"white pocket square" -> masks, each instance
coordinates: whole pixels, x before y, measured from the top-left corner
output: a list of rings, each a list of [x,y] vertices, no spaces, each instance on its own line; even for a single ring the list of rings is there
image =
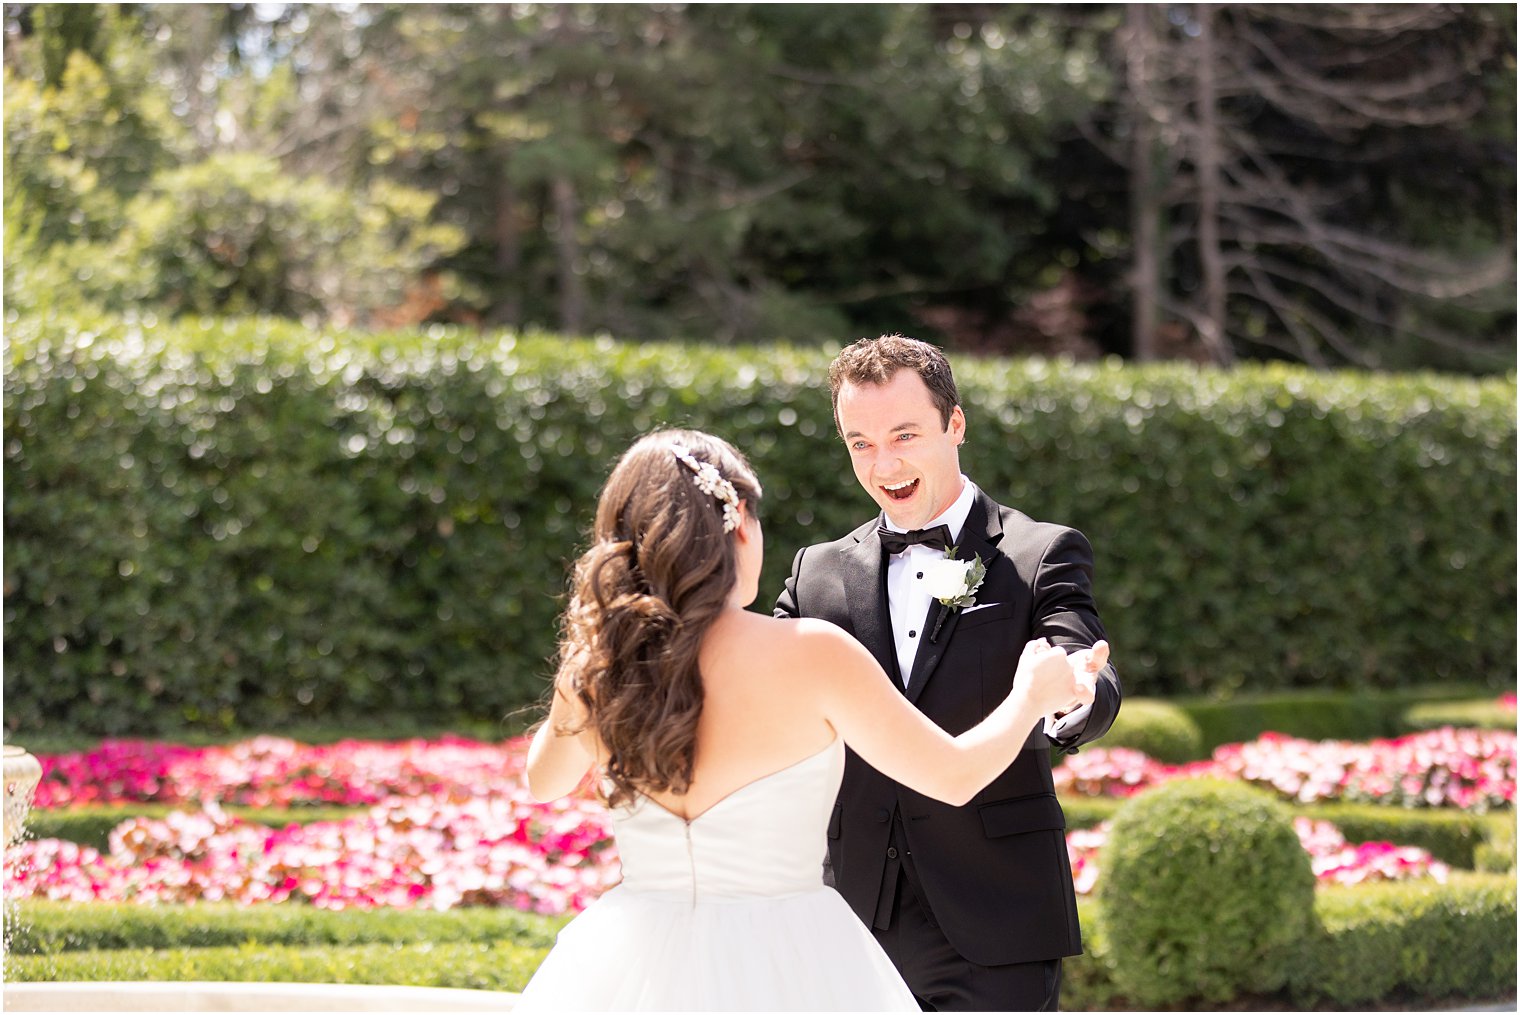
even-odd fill
[[[978,604],[966,607],[962,611],[963,615],[967,614],[991,607],[1002,605],[1001,603],[991,602],[992,603]]]

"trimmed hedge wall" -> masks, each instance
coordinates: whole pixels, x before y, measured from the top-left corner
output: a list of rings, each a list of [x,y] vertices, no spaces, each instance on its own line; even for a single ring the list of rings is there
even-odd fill
[[[438,329],[387,335],[317,332],[279,321],[24,320],[9,322],[5,391],[6,728],[110,733],[268,727],[325,716],[397,713],[494,718],[540,696],[566,577],[611,461],[636,435],[662,423],[708,428],[748,451],[766,485],[767,558],[761,605],[779,588],[796,546],[845,532],[872,514],[833,435],[824,376],[832,350],[636,345]],[[1515,668],[1515,382],[1252,367],[1225,372],[1180,365],[1133,366],[958,358],[955,362],[971,429],[964,467],[987,491],[1035,516],[1081,527],[1096,549],[1095,592],[1128,689],[1152,695],[1320,685],[1371,689],[1456,680],[1511,687]]]
[[[1448,702],[1429,702],[1412,706],[1405,715],[1406,724],[1416,729],[1431,729],[1448,726],[1501,730],[1514,730],[1516,726],[1516,714],[1514,710],[1500,707],[1491,696],[1476,700]]]
[[[201,981],[381,984],[521,992],[547,953],[548,948],[527,948],[508,941],[472,942],[349,945],[306,948],[276,945],[198,948],[109,950],[6,957],[6,977],[12,981]]]
[[[1440,714],[1453,699],[1483,694],[1481,688],[1463,683],[1453,683],[1443,686],[1433,685],[1379,690],[1376,694],[1343,690],[1315,689],[1263,694],[1243,694],[1226,701],[1189,697],[1171,699],[1171,703],[1185,712],[1200,729],[1203,757],[1222,744],[1250,741],[1268,730],[1306,739],[1365,740],[1400,736],[1436,725],[1419,721],[1427,707]],[[1496,713],[1495,695],[1489,695],[1489,714]]]
[[[14,920],[10,922],[9,951],[15,955],[40,955],[92,950],[203,948],[244,945],[308,947],[320,945],[347,946],[363,944],[425,942],[439,943],[509,941],[532,948],[548,948],[569,917],[548,917],[506,908],[465,907],[443,912],[414,910],[332,911],[299,904],[243,906],[227,903],[146,906],[136,903],[68,903],[40,900],[19,901]]]
[[[1516,882],[1513,876],[1454,875],[1449,885],[1439,887],[1424,883],[1372,885],[1320,894],[1315,903],[1321,934],[1307,946],[1301,976],[1291,991],[1300,1002],[1352,1007],[1402,993],[1422,998],[1514,996],[1517,972]]]
[[[12,944],[4,972],[11,980],[212,980],[380,983],[520,991],[565,920],[504,911],[329,913],[295,905],[245,909],[223,904],[154,907],[27,901],[7,921]],[[1418,1001],[1483,1001],[1513,995],[1516,972],[1516,882],[1513,876],[1455,875],[1446,886],[1429,882],[1318,889],[1315,894],[1315,931],[1305,938],[1300,974],[1285,994],[1265,1000],[1268,1006],[1346,1010],[1395,999]],[[1077,901],[1087,954],[1066,960],[1063,970],[1063,1006],[1071,1010],[1124,1010],[1130,1007],[1114,986],[1101,907],[1092,899]],[[1248,999],[1238,998],[1231,1006],[1245,1008]]]
[[[1253,999],[1242,994],[1231,1001],[1230,1008],[1284,1008],[1289,1001],[1298,1010],[1354,1010],[1374,1002],[1449,1003],[1459,1000],[1482,1001],[1514,996],[1516,977],[1516,881],[1514,876],[1458,874],[1443,886],[1428,881],[1317,889],[1314,904],[1315,931],[1304,939],[1295,978],[1285,991],[1272,997]],[[1062,1006],[1070,1010],[1134,1010],[1114,983],[1111,950],[1101,908],[1095,900],[1078,900],[1086,953],[1063,963]]]

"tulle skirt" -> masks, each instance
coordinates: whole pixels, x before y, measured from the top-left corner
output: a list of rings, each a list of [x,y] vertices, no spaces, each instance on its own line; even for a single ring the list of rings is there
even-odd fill
[[[704,1011],[919,1011],[910,992],[877,941],[838,894],[828,887],[789,896],[710,899],[694,903],[688,898],[625,891],[621,887],[610,890],[561,931],[556,944],[527,987],[514,1011],[627,1010]]]

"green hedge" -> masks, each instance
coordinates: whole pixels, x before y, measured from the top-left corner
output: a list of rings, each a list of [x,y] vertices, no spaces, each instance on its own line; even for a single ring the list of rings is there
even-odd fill
[[[1399,736],[1428,727],[1412,721],[1423,707],[1443,708],[1455,700],[1484,694],[1481,688],[1464,683],[1442,685],[1421,683],[1418,687],[1381,688],[1374,693],[1319,688],[1288,692],[1242,694],[1223,701],[1190,696],[1171,699],[1170,703],[1184,711],[1200,729],[1203,757],[1222,744],[1248,742],[1269,731],[1307,739],[1364,740]],[[1498,695],[1490,693],[1490,702]]]
[[[1501,730],[1514,730],[1516,726],[1516,712],[1512,709],[1501,708],[1492,695],[1476,700],[1432,702],[1415,705],[1409,708],[1405,715],[1405,723],[1415,729],[1432,729],[1447,726]]]
[[[94,951],[6,957],[6,977],[12,981],[223,981],[382,984],[507,991],[521,991],[548,951],[544,948],[526,948],[510,942],[457,942],[437,944],[427,942],[399,945],[391,943],[308,948],[273,945],[229,947]]]
[[[1428,1000],[1456,997],[1513,997],[1516,981],[1516,882],[1513,876],[1455,875],[1446,887],[1416,882],[1365,886],[1322,894],[1315,903],[1320,932],[1308,945],[1292,995],[1301,1002],[1349,1007],[1402,994]]]
[[[1252,997],[1242,990],[1228,1005],[1233,1009],[1354,1010],[1372,1005],[1417,1008],[1440,1002],[1485,1001],[1514,996],[1516,973],[1516,881],[1513,875],[1454,874],[1445,886],[1428,881],[1317,889],[1314,904],[1314,930],[1303,939],[1293,983],[1273,997]],[[1098,901],[1085,899],[1077,903],[1086,953],[1063,963],[1062,1007],[1069,1010],[1131,1010],[1135,1008],[1114,983],[1109,933]]]
[[[1513,871],[1516,817],[1513,811],[1478,815],[1456,810],[1437,809],[1425,810],[1356,803],[1323,803],[1290,806],[1293,815],[1328,821],[1336,825],[1350,843],[1387,842],[1402,846],[1415,846],[1428,850],[1434,857],[1456,868],[1496,871]],[[1076,797],[1068,797],[1061,800],[1068,828],[1090,828],[1112,817],[1128,801],[1116,798]]]
[[[1164,701],[1142,697],[1126,697],[1114,724],[1099,743],[1104,748],[1124,748],[1136,750],[1161,762],[1178,764],[1207,757],[1198,725],[1184,709]]]
[[[463,910],[441,913],[383,911],[330,913],[295,905],[244,909],[225,905],[154,906],[29,902],[21,903],[8,923],[13,948],[6,958],[6,976],[16,980],[219,980],[378,983],[520,991],[564,921],[501,910]],[[1428,882],[1318,889],[1315,894],[1315,930],[1305,938],[1299,976],[1285,994],[1266,1000],[1270,1006],[1344,1010],[1372,1002],[1486,1000],[1513,995],[1515,979],[1516,882],[1514,876],[1457,874],[1444,886]],[[1077,902],[1087,954],[1067,960],[1063,973],[1063,1007],[1072,1010],[1124,1010],[1130,1007],[1113,984],[1102,910],[1094,899]]]
[[[1350,843],[1390,842],[1396,845],[1416,846],[1428,850],[1434,857],[1455,867],[1473,870],[1477,851],[1490,841],[1503,842],[1506,830],[1514,828],[1515,814],[1511,811],[1479,815],[1452,809],[1414,809],[1355,803],[1323,803],[1295,808],[1294,813],[1334,823]]]
[[[1188,695],[1165,700],[1144,696],[1126,696],[1119,717],[1099,746],[1135,748],[1161,761],[1176,763],[1207,758],[1220,744],[1248,742],[1269,731],[1309,739],[1365,740],[1398,736],[1447,725],[1492,729],[1514,728],[1514,713],[1499,708],[1494,694],[1472,700],[1482,689],[1464,683],[1379,690],[1375,693],[1316,689],[1266,694],[1246,693],[1222,701]]]
[[[134,732],[273,727],[323,716],[399,714],[496,718],[542,693],[565,577],[612,459],[637,434],[661,423],[707,427],[749,451],[767,487],[765,599],[777,591],[797,545],[846,532],[872,513],[832,433],[824,375],[832,350],[636,345],[436,329],[384,335],[314,331],[274,321],[20,319],[8,322],[5,382],[5,722],[8,730]],[[1095,591],[1127,687],[1153,696],[1307,686],[1367,688],[1456,681],[1512,686],[1515,663],[1515,382],[1248,367],[1225,372],[1182,365],[1129,366],[960,358],[955,361],[971,429],[963,465],[987,491],[1037,517],[1070,523],[1090,534],[1096,553]]]
[[[17,955],[48,955],[66,952],[147,949],[197,949],[251,945],[302,947],[389,944],[510,941],[528,948],[546,949],[569,918],[540,916],[508,908],[465,907],[444,912],[417,910],[330,911],[299,904],[248,906],[220,903],[145,906],[137,903],[68,903],[34,899],[18,902],[13,917],[7,920],[10,953]]]

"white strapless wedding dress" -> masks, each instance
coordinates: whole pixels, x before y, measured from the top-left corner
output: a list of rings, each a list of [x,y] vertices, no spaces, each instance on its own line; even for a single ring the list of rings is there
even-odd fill
[[[563,929],[556,944],[524,992],[514,1011],[631,1010],[790,1010],[919,1011],[910,992],[872,935],[838,894],[821,883],[827,826],[844,768],[844,745],[837,739],[823,751],[736,790],[689,822],[646,798],[611,813],[624,878]]]

